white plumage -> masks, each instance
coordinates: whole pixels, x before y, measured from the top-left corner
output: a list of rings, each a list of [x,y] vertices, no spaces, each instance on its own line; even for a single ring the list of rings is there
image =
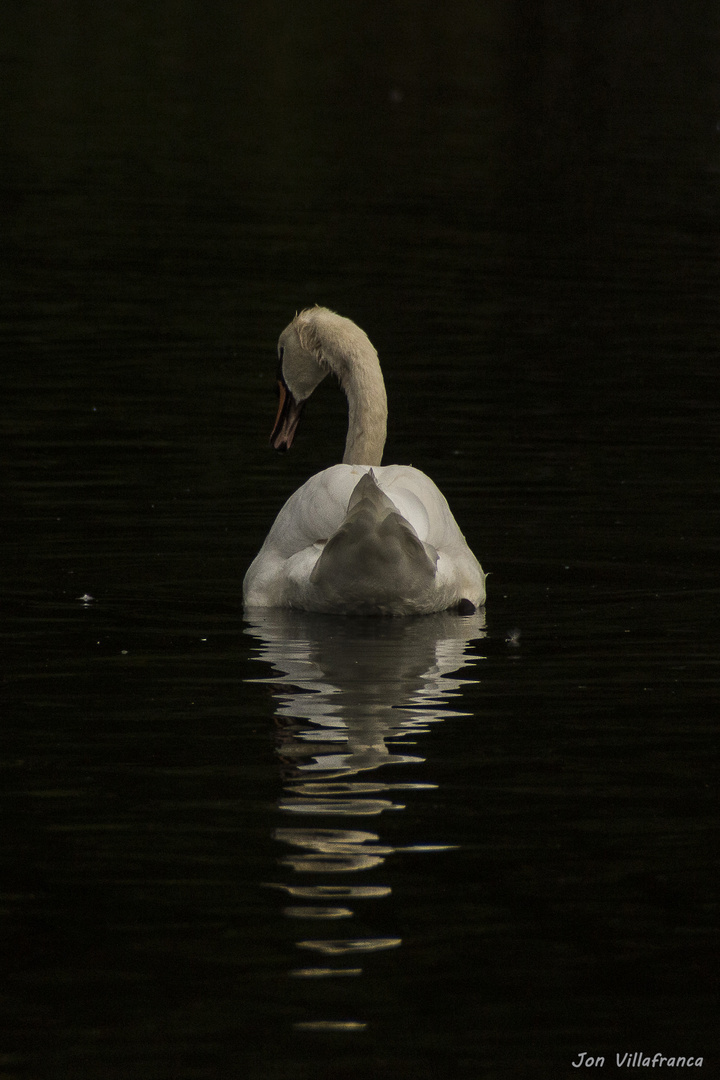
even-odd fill
[[[485,576],[458,527],[443,495],[427,475],[409,466],[380,466],[385,439],[387,410],[384,386],[376,353],[365,334],[353,322],[317,306],[298,315],[279,338],[281,404],[270,442],[278,449],[289,449],[304,402],[328,371],[335,372],[349,400],[349,423],[344,461],[310,478],[286,501],[244,580],[244,600],[246,607],[282,607],[341,614],[425,614],[459,606],[467,611],[485,602]]]

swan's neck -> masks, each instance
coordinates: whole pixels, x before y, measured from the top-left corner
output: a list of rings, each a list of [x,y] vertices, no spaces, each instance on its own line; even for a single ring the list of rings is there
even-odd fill
[[[288,346],[288,354],[283,364],[283,371],[290,387],[298,401],[305,400],[329,370],[335,373],[348,399],[348,430],[343,463],[374,466],[380,466],[386,437],[387,403],[385,388],[377,353],[365,333],[354,322],[324,308],[317,306],[300,313],[280,337],[280,344]],[[297,386],[299,375],[305,376]]]
[[[376,466],[381,464],[386,437],[387,419],[387,401],[384,383],[376,353],[373,348],[372,353],[364,352],[361,363],[356,363],[340,373],[340,381],[348,400],[348,428],[343,463]]]

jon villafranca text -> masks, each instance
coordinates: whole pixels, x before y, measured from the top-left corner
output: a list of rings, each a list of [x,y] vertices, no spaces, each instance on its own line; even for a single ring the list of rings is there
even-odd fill
[[[693,1067],[703,1067],[703,1056],[682,1055],[676,1056],[667,1056],[658,1052],[653,1055],[646,1055],[642,1052],[626,1052],[622,1054],[616,1052],[615,1059],[617,1067]],[[575,1068],[586,1067],[605,1067],[605,1056],[593,1056],[584,1051],[579,1053],[578,1060],[571,1063]]]

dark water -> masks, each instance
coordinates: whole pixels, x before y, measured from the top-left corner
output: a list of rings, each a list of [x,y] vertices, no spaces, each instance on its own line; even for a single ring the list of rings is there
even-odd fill
[[[567,3],[351,4],[37,3],[2,9],[2,547],[2,1025],[1,1077],[330,1079],[463,1077],[508,1080],[570,1076],[581,1052],[606,1058],[606,1076],[625,1052],[703,1057],[702,1075],[718,1075],[717,996],[718,413],[720,94],[717,10],[707,3],[606,6],[593,13]],[[410,462],[434,476],[490,576],[487,611],[472,619],[348,620],[276,613],[247,624],[240,606],[242,576],[283,499],[309,475],[340,457],[345,408],[331,385],[318,390],[291,456],[269,454],[275,339],[297,308],[317,300],[359,321],[381,352],[391,410],[386,462]]]

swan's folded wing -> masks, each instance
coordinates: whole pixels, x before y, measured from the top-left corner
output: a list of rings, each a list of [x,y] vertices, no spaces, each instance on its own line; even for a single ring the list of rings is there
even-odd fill
[[[339,527],[345,518],[350,497],[359,480],[368,470],[345,465],[337,465],[314,475],[292,494],[279,513],[266,540],[281,557],[288,558],[314,543],[327,540]]]
[[[327,539],[340,527],[346,515],[348,503],[354,487],[367,470],[346,465],[337,465],[313,476],[290,496],[278,514],[260,550],[246,573],[243,588],[245,603],[249,606],[286,606],[296,600],[295,593],[306,583]]]
[[[419,470],[405,466],[388,466],[376,471],[380,487],[392,499],[399,511],[412,525],[421,541],[437,551],[438,557],[435,590],[439,598],[450,606],[465,597],[478,606],[485,602],[485,575],[478,561],[468,546],[444,496],[432,480]]]

